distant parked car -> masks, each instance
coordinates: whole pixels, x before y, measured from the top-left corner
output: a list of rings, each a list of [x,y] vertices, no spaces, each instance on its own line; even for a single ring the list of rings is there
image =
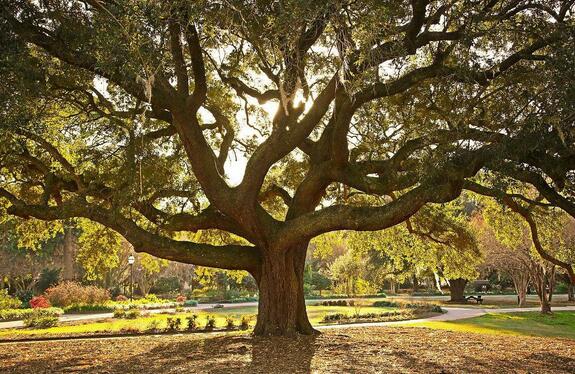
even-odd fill
[[[214,309],[219,308],[224,308],[224,305],[222,304],[215,304],[213,307]]]

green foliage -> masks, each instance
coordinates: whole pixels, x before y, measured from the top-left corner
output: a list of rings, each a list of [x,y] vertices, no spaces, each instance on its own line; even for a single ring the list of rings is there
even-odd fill
[[[186,307],[194,307],[198,305],[198,304],[197,300],[188,300],[184,301],[183,305]]]
[[[42,316],[33,315],[28,318],[24,320],[24,325],[29,328],[43,329],[57,326],[59,321],[58,317]]]
[[[21,320],[29,318],[32,316],[55,317],[62,315],[65,312],[59,308],[41,308],[39,309],[0,309],[0,321],[6,321]]]
[[[182,325],[182,319],[178,317],[168,317],[167,320],[167,327],[168,331],[170,331],[174,332],[179,330]]]
[[[49,288],[56,285],[60,282],[61,268],[56,268],[50,269],[46,268],[42,270],[42,271],[38,280],[36,284],[36,288],[38,292],[43,293]]]
[[[147,326],[146,330],[152,332],[158,332],[160,329],[160,321],[157,319],[152,319]]]
[[[135,319],[141,316],[141,311],[137,309],[131,309],[127,311],[126,312],[124,318],[129,319]]]
[[[241,318],[240,325],[240,329],[243,330],[248,330],[250,327],[251,319],[249,316],[245,315],[244,314]]]
[[[22,303],[20,300],[15,297],[8,295],[8,290],[6,289],[0,289],[0,310],[11,309],[15,309],[20,307]]]
[[[231,330],[235,328],[235,324],[234,320],[232,316],[227,316],[225,317],[226,329]]]
[[[205,330],[210,330],[214,329],[216,324],[216,320],[214,316],[212,315],[207,315],[206,318]]]
[[[186,329],[189,331],[193,331],[197,329],[197,315],[193,314],[186,317]]]
[[[177,292],[181,289],[181,285],[179,277],[159,277],[154,283],[151,289],[151,292],[162,294]]]
[[[112,305],[104,304],[73,304],[63,308],[65,313],[79,313],[100,312],[114,312],[117,310]]]
[[[114,310],[113,315],[114,318],[125,318],[126,314],[126,310],[122,308],[119,308]]]

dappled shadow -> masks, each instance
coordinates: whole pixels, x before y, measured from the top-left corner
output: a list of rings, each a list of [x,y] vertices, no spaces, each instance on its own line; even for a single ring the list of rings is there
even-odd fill
[[[193,334],[114,339],[101,339],[74,341],[0,345],[0,372],[17,373],[46,373],[79,372],[102,373],[314,373],[345,373],[352,372],[371,373],[384,372],[388,373],[469,372],[487,373],[498,372],[542,372],[565,373],[575,372],[575,340],[469,334],[414,328],[395,328],[375,327],[324,332],[321,336],[302,336],[295,338],[255,338],[249,335]]]

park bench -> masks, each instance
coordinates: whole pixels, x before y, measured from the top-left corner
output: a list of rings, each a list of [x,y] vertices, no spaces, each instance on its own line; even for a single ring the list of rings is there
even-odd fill
[[[481,295],[476,296],[472,295],[465,297],[466,302],[467,301],[472,300],[476,301],[477,304],[482,304],[483,300],[483,299]]]

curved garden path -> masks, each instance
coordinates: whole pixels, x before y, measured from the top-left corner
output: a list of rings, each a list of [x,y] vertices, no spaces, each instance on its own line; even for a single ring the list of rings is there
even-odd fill
[[[447,313],[431,317],[413,320],[401,321],[360,323],[316,326],[317,329],[322,329],[377,326],[388,326],[401,325],[419,322],[438,321],[451,321],[477,317],[489,313],[507,313],[520,312],[539,311],[539,307],[509,308],[481,308],[449,307],[441,306]],[[112,313],[99,313],[95,314],[72,314],[64,315],[59,318],[61,322],[100,320],[114,317]],[[23,321],[11,321],[9,322],[0,322],[0,329],[23,327]],[[257,302],[247,302],[243,303],[226,304],[226,307],[240,307],[257,306]],[[188,310],[201,310],[212,309],[215,304],[201,304],[195,307],[185,308]],[[552,308],[553,311],[575,311],[575,306],[557,306]],[[151,314],[155,314],[170,311],[174,311],[174,309],[158,309],[146,311]]]

